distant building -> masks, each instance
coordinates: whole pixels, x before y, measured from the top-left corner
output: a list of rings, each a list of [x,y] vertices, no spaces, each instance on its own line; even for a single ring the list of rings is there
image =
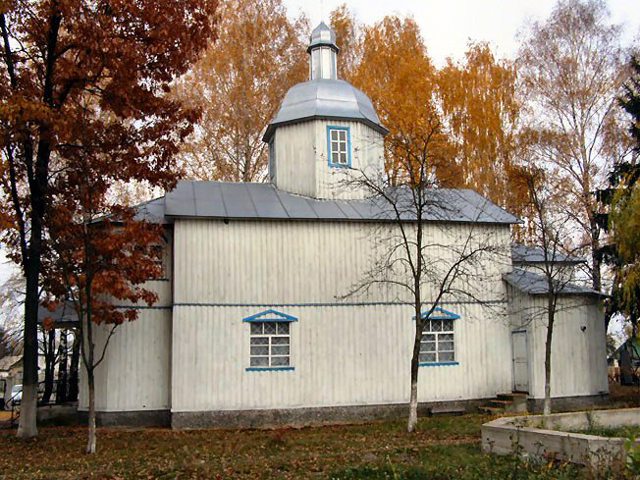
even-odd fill
[[[102,423],[170,424],[177,428],[207,426],[251,426],[342,421],[380,417],[405,412],[409,396],[409,372],[414,326],[411,298],[397,289],[381,285],[360,296],[344,297],[368,269],[376,253],[379,225],[390,224],[381,214],[379,203],[364,190],[345,186],[344,178],[359,171],[378,173],[384,168],[383,139],[386,133],[367,95],[337,77],[337,47],[334,33],[322,22],[312,33],[310,46],[310,80],[291,88],[263,138],[269,145],[270,184],[183,181],[165,196],[140,206],[140,215],[163,224],[166,230],[165,278],[151,283],[161,300],[151,308],[141,307],[139,320],[119,327],[97,372],[97,411]],[[420,359],[419,400],[423,405],[450,404],[471,406],[500,392],[527,391],[533,403],[543,398],[543,323],[527,318],[528,307],[543,301],[546,292],[541,278],[529,267],[539,260],[536,251],[516,246],[512,263],[487,254],[483,265],[486,275],[473,287],[482,291],[482,299],[463,301],[446,298],[425,329]],[[604,324],[598,292],[568,284],[560,301],[576,305],[559,313],[554,340],[553,395],[575,402],[589,402],[608,392]],[[494,246],[511,256],[510,228],[518,219],[470,190],[436,189],[428,193],[448,207],[437,213],[429,212],[427,229],[442,246],[443,256],[456,239],[470,231],[491,235]],[[79,408],[86,408],[87,397],[83,391]]]

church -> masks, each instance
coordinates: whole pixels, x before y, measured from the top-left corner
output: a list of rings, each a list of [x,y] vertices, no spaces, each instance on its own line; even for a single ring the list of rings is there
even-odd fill
[[[181,428],[303,425],[397,417],[408,413],[410,366],[415,323],[411,296],[387,284],[356,291],[381,249],[380,231],[397,228],[392,218],[381,214],[379,203],[364,189],[343,180],[356,172],[382,173],[384,166],[383,138],[387,133],[367,95],[337,76],[338,49],[334,32],[322,22],[312,33],[309,46],[309,80],[291,87],[262,138],[269,146],[269,184],[181,181],[173,191],[138,207],[138,216],[165,226],[164,278],[149,282],[160,297],[156,305],[140,308],[139,320],[118,327],[96,376],[96,409],[100,424],[159,425]],[[544,282],[536,270],[541,261],[540,249],[512,245],[510,231],[519,219],[470,190],[433,189],[429,194],[448,207],[426,215],[424,228],[445,259],[460,239],[481,234],[505,255],[487,254],[482,258],[481,275],[468,277],[460,288],[479,292],[472,299],[446,295],[429,318],[421,342],[418,397],[421,407],[455,405],[471,410],[502,392],[525,392],[533,408],[544,397],[544,356],[546,324],[527,313],[546,300]],[[599,293],[572,283],[563,292],[559,301],[572,307],[559,310],[553,344],[552,396],[558,401],[588,404],[608,394],[604,323]],[[87,410],[86,388],[81,388],[79,410]],[[571,266],[579,259],[557,259]]]

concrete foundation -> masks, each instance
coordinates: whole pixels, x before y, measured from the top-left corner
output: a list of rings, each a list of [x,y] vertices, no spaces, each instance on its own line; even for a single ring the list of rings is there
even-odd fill
[[[609,396],[607,392],[599,395],[567,397],[557,397],[551,399],[551,403],[552,411],[557,411],[561,412],[566,411],[571,411],[587,409],[605,405],[609,403]],[[529,398],[527,401],[527,410],[531,413],[542,413],[543,409],[544,399],[539,399]]]
[[[171,426],[175,429],[223,428],[273,428],[287,426],[299,427],[306,426],[355,423],[379,420],[400,419],[408,415],[408,404],[386,404],[382,405],[368,405],[283,409],[188,412],[172,412],[171,419]],[[430,415],[432,410],[463,410],[469,412],[476,411],[486,399],[474,400],[420,403],[418,407],[418,416],[425,416]]]
[[[503,417],[482,425],[482,447],[485,452],[502,455],[511,454],[520,454],[543,460],[553,459],[564,460],[597,468],[601,468],[624,462],[625,457],[624,438],[608,438],[577,433],[569,433],[565,430],[587,430],[595,426],[615,428],[632,425],[640,425],[640,408],[623,409],[553,414],[546,417],[542,416]],[[640,440],[636,442],[640,445]]]

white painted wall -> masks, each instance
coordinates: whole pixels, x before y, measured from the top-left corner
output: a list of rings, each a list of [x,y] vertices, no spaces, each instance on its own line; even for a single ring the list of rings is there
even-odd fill
[[[118,327],[108,346],[104,362],[96,369],[96,410],[106,412],[118,411],[165,410],[170,408],[171,372],[171,309],[143,309],[138,319]],[[86,373],[83,368],[79,404],[79,410],[86,410],[88,405],[88,395],[86,383]],[[98,349],[102,346],[107,335],[107,327],[98,327],[96,333]]]
[[[604,327],[604,316],[599,302],[595,296],[560,296],[552,341],[552,350],[551,397],[595,395],[608,391],[606,355],[606,339]],[[530,397],[540,399],[544,398],[544,361],[547,326],[546,299],[542,296],[530,296],[516,291],[510,288],[512,322],[515,328],[527,330],[529,347]],[[580,327],[586,327],[583,332]]]
[[[363,198],[370,194],[366,189],[356,188],[348,179],[357,171],[363,171],[373,178],[382,171],[384,164],[383,137],[380,133],[359,122],[334,120],[310,120],[310,121],[278,127],[274,135],[276,173],[274,183],[281,190],[317,198],[332,199],[354,199]],[[327,128],[330,125],[350,128],[352,168],[330,167],[328,163],[328,147]]]
[[[277,307],[283,312],[300,318],[291,327],[291,364],[296,370],[258,372],[245,370],[249,365],[249,325],[241,320],[263,310],[267,307],[222,307],[182,306],[174,309],[172,408],[174,412],[196,411],[406,403],[409,397],[409,373],[414,324],[410,306],[387,306]],[[419,400],[426,401],[488,398],[510,389],[509,337],[508,322],[492,310],[475,305],[446,305],[463,316],[455,323],[455,342],[458,365],[420,367]]]
[[[406,402],[408,398],[409,368],[414,325],[409,297],[398,289],[378,287],[365,294],[343,299],[342,295],[359,282],[374,258],[381,241],[379,226],[364,223],[294,222],[262,222],[178,220],[175,225],[175,277],[173,321],[172,410],[177,411],[370,404]],[[510,330],[501,275],[510,269],[509,265],[497,255],[488,255],[471,288],[484,300],[499,300],[490,308],[477,305],[455,304],[451,298],[445,306],[463,316],[456,324],[456,350],[459,366],[421,367],[420,396],[421,401],[491,397],[500,391],[509,390],[511,385]],[[296,371],[247,372],[249,357],[249,326],[241,320],[271,307],[300,318],[292,327],[292,362]],[[429,225],[428,237],[443,244],[434,254],[441,258],[447,258],[447,243],[471,233],[470,225]],[[509,249],[509,229],[505,226],[476,226],[472,232],[477,240],[489,234],[497,245]]]

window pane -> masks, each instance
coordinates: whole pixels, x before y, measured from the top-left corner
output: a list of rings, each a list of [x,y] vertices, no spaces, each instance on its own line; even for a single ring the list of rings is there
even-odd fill
[[[262,329],[263,323],[259,322],[255,322],[257,323],[251,323],[251,334],[262,334]]]
[[[341,153],[340,156],[340,163],[345,164],[347,164],[347,158],[346,153]]]
[[[438,350],[441,351],[453,351],[454,349],[454,343],[452,342],[439,342],[438,346]]]
[[[250,344],[253,345],[268,345],[269,339],[265,337],[252,337],[251,340]]]
[[[272,346],[271,350],[271,354],[274,355],[289,355],[289,348],[288,344],[283,346]]]
[[[289,323],[283,322],[279,322],[277,325],[277,333],[280,334],[289,334]]]
[[[431,320],[431,323],[432,331],[437,332],[441,331],[442,329],[442,322],[439,320]]]
[[[276,324],[274,323],[265,323],[264,326],[264,334],[275,334],[276,332]]]
[[[338,163],[339,158],[339,154],[337,152],[333,152],[332,155],[332,163]]]
[[[423,334],[422,341],[433,342],[435,342],[435,337],[437,337],[433,334]]]
[[[439,361],[454,361],[454,352],[441,352],[439,355]]]
[[[331,142],[331,151],[334,152],[339,151],[339,143],[337,142]]]
[[[340,130],[338,131],[339,135],[339,140],[343,142],[346,142],[346,138],[347,132],[344,130]]]
[[[268,357],[251,357],[250,360],[250,366],[255,367],[265,366],[269,366],[268,359]]]
[[[434,352],[436,351],[435,344],[434,342],[424,342],[426,343],[421,343],[420,353]]]
[[[443,326],[442,330],[445,331],[453,331],[453,324],[454,326],[453,320],[444,320],[443,322]]]
[[[268,355],[269,353],[269,347],[267,346],[251,346],[250,349],[250,354],[253,355]]]
[[[427,353],[419,355],[419,362],[434,362],[436,361],[436,357],[435,353]]]
[[[272,344],[277,345],[288,345],[289,343],[289,337],[272,337]]]
[[[453,334],[446,334],[444,333],[439,335],[439,340],[444,341],[453,341]]]
[[[274,366],[289,366],[289,358],[288,356],[284,356],[282,357],[272,357],[271,365]]]

